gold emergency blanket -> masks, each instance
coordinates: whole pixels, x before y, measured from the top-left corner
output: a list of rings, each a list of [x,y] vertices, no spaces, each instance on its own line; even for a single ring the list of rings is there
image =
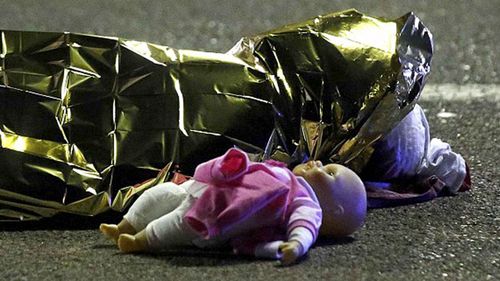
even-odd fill
[[[373,143],[386,133],[412,109],[426,80],[432,55],[432,35],[412,13],[395,20],[367,17],[354,9],[322,16],[242,39],[228,53],[215,53],[176,49],[149,43],[123,39],[82,34],[17,31],[1,31],[0,100],[0,220],[34,220],[64,212],[85,215],[95,215],[110,209],[122,211],[146,188],[167,178],[175,167],[189,175],[199,163],[223,154],[229,147],[236,146],[250,153],[255,160],[274,158],[293,165],[311,158],[344,164],[359,172],[371,156]],[[141,185],[131,186],[158,175],[161,170],[160,177]]]

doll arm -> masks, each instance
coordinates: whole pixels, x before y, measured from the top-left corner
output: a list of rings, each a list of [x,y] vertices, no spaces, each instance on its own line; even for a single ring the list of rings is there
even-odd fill
[[[296,177],[297,183],[301,186],[297,191],[295,196],[288,207],[289,218],[288,221],[287,229],[289,240],[293,232],[296,227],[302,227],[310,231],[312,238],[312,243],[314,243],[318,235],[322,220],[322,210],[319,204],[319,201],[311,186],[301,177]]]
[[[280,240],[284,238],[283,231],[275,227],[270,227],[262,228],[237,239],[233,239],[232,244],[234,251],[238,254],[253,255],[257,257],[275,259],[281,259],[283,264],[288,264],[292,263],[298,258],[306,253],[315,241],[321,224],[322,216],[322,212],[318,201],[311,187],[301,178],[297,178],[290,172],[292,183],[296,188],[293,197],[287,207],[286,215],[287,219],[286,230],[287,234],[286,236],[287,242]],[[287,256],[286,260],[282,259]]]
[[[290,230],[287,236],[287,241],[283,241],[283,234],[277,227],[265,227],[243,236],[232,239],[231,243],[235,253],[245,255],[251,255],[259,258],[276,259],[282,260],[283,265],[292,263],[307,252],[316,239],[309,227],[301,226],[297,224],[294,228]]]
[[[230,148],[224,155],[205,162],[197,166],[193,178],[199,181],[207,183],[218,183],[231,181],[241,176],[248,170],[249,160],[247,154],[236,148]]]
[[[283,265],[288,265],[293,263],[307,252],[314,242],[316,238],[309,226],[301,226],[298,221],[288,234],[287,241],[279,240],[273,240],[276,228],[269,228],[261,229],[256,233],[244,238],[234,239],[232,243],[235,254],[252,255],[259,258],[275,259],[279,259]],[[254,239],[264,235],[270,235],[271,238],[265,242],[254,240]]]
[[[279,249],[281,264],[285,265],[289,265],[295,262],[299,258],[308,252],[309,248],[311,247],[314,242],[314,238],[311,232],[308,228],[302,227],[297,227],[293,229],[288,238],[288,241],[280,244]]]
[[[317,237],[322,218],[322,211],[318,201],[311,187],[301,178],[297,178],[298,189],[288,208],[289,218],[287,228],[287,241],[276,241],[268,243],[263,243],[257,246],[255,250],[255,256],[279,259],[283,265],[288,265],[293,263],[307,252],[315,241]]]
[[[304,255],[309,249],[314,242],[314,238],[310,230],[305,227],[297,227],[292,230],[288,236],[288,241],[277,240],[275,241],[259,243],[255,245],[253,249],[249,244],[250,248],[247,248],[248,254],[252,254],[259,258],[278,259],[282,260],[283,264],[289,264],[294,262],[298,258]],[[245,253],[241,247],[237,253]]]
[[[283,265],[288,265],[294,263],[297,259],[305,254],[316,240],[322,219],[322,211],[315,193],[306,181],[299,177],[300,178],[296,178],[301,188],[297,190],[296,195],[289,206],[290,215],[288,225],[288,241],[283,243],[279,247],[279,251],[281,255],[280,260]]]

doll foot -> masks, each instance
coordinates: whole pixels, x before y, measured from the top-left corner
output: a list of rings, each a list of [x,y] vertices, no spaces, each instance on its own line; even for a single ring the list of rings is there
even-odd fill
[[[113,224],[104,224],[104,223],[100,225],[99,230],[108,238],[112,240],[116,243],[119,237],[120,233],[120,232],[117,225]]]
[[[121,234],[118,239],[118,247],[121,252],[128,253],[133,253],[142,252],[146,251],[147,247],[144,243],[144,242],[139,239],[136,238],[136,236],[128,234]]]

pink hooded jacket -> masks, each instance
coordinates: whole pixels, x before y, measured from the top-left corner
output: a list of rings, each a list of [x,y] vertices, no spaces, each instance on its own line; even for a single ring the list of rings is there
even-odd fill
[[[198,181],[207,183],[208,187],[185,215],[184,220],[205,239],[211,239],[219,237],[230,237],[230,242],[236,252],[246,254],[253,254],[256,246],[278,240],[287,240],[287,235],[295,228],[300,226],[309,229],[315,241],[321,223],[322,215],[318,200],[311,188],[300,183],[296,177],[287,168],[282,168],[284,173],[288,173],[290,180],[285,181],[273,172],[274,167],[284,167],[277,162],[271,161],[263,163],[250,162],[247,155],[238,149],[230,149],[222,156],[199,165],[196,170],[193,178]]]

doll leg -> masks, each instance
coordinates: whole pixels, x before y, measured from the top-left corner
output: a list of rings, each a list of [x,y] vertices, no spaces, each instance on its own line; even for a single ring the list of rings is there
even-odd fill
[[[121,251],[126,253],[152,251],[159,251],[175,247],[182,246],[193,245],[192,241],[199,237],[184,221],[183,217],[196,199],[191,196],[187,196],[185,200],[173,211],[149,223],[146,228],[134,235],[126,234],[119,235],[118,246]]]
[[[112,240],[116,243],[120,234],[126,233],[129,234],[135,234],[136,232],[135,230],[130,224],[127,220],[123,219],[122,220],[119,224],[108,224],[104,223],[100,224],[99,230],[100,230],[103,235]]]
[[[147,190],[136,200],[122,220],[118,225],[110,224],[100,224],[100,231],[106,236],[116,242],[120,234],[135,234],[145,228],[148,223],[174,210],[185,198],[187,194],[184,188],[170,182],[157,185]]]

